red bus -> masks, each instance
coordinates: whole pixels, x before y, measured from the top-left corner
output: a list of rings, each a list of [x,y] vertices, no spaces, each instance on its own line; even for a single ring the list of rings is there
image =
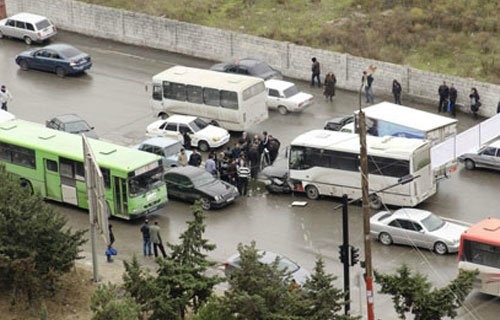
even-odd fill
[[[459,262],[458,266],[460,270],[479,270],[480,273],[475,287],[483,293],[496,296],[500,296],[500,219],[492,218],[488,218],[477,223],[464,232],[461,237],[459,251]]]

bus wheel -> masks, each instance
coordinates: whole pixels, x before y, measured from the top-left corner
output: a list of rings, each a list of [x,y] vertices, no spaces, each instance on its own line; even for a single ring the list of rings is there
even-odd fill
[[[210,148],[207,142],[202,140],[198,144],[198,148],[203,152],[207,152]]]
[[[206,198],[202,198],[201,201],[202,199],[202,205],[201,205],[203,209],[207,211],[210,210],[211,207],[210,200]]]
[[[168,114],[166,112],[162,112],[158,114],[158,117],[163,120],[167,119],[168,118]]]
[[[33,188],[31,182],[25,179],[20,179],[20,186],[30,194],[33,194]]]
[[[319,194],[318,189],[314,186],[312,185],[308,185],[305,190],[306,192],[307,197],[312,200],[316,200],[319,198]]]
[[[473,160],[469,159],[468,158],[465,162],[465,165],[466,169],[471,170],[473,170],[475,168],[475,164]]]
[[[448,249],[445,243],[441,242],[436,242],[434,245],[434,250],[437,254],[442,255],[446,254],[448,251]]]
[[[278,112],[282,115],[286,115],[288,112],[287,108],[284,106],[278,106]]]
[[[219,123],[217,121],[213,120],[208,124],[215,126],[220,127]]]
[[[370,195],[368,200],[369,202],[369,206],[373,209],[378,210],[382,208],[382,202],[379,196],[375,194],[371,194],[373,195]]]
[[[381,243],[385,245],[391,245],[392,243],[392,237],[387,233],[383,232],[381,233],[380,233],[378,238]]]

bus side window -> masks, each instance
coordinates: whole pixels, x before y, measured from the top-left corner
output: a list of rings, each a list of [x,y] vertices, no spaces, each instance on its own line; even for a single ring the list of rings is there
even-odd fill
[[[106,188],[110,188],[111,184],[110,177],[110,170],[106,168],[100,167],[101,172],[103,176],[104,187]]]
[[[46,162],[46,166],[47,170],[54,172],[58,172],[58,163],[55,161],[47,159]]]
[[[220,100],[221,98],[220,105],[224,108],[233,109],[237,110],[238,108],[238,97],[236,92],[230,91],[221,90],[220,93]]]
[[[205,104],[212,106],[220,106],[220,95],[219,90],[210,88],[203,88],[203,99]]]
[[[186,101],[187,97],[186,96],[186,87],[184,84],[172,83],[172,87],[173,93],[174,98],[173,99],[181,101]]]
[[[187,101],[195,103],[202,104],[203,102],[203,91],[202,87],[198,86],[188,85],[186,86],[187,100]]]

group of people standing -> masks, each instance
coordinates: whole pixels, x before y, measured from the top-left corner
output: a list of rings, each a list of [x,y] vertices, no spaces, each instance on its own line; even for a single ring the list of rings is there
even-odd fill
[[[332,71],[326,74],[324,81],[324,89],[323,94],[327,100],[332,101],[335,94],[337,80],[335,75]],[[321,71],[320,70],[320,64],[316,57],[311,58],[312,63],[311,72],[312,70],[311,84],[313,88],[316,84],[321,89],[322,85],[320,78]]]
[[[456,103],[458,96],[458,92],[452,83],[449,88],[444,80],[443,83],[439,86],[438,91],[439,98],[438,109],[438,113],[445,112],[450,112],[455,118],[456,114]],[[479,109],[482,105],[477,89],[474,86],[470,91],[469,96],[470,102],[469,106],[474,118],[477,118]]]
[[[152,256],[153,252],[155,257],[158,257],[158,250],[161,253],[163,258],[165,258],[166,254],[160,232],[160,227],[157,220],[151,226],[148,219],[145,219],[143,223],[140,228],[140,232],[142,233],[143,243],[143,256]],[[152,246],[154,248],[152,253]]]

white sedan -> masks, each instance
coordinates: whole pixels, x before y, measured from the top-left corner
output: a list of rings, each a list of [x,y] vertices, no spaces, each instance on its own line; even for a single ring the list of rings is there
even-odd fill
[[[468,226],[450,222],[444,220],[440,217],[428,211],[408,208],[403,208],[393,212],[385,211],[379,212],[370,218],[370,231],[371,235],[385,245],[396,244],[403,244],[432,250],[438,254],[443,255],[447,253],[455,253],[458,251],[460,236],[468,227]]]
[[[299,91],[295,84],[280,80],[272,79],[264,82],[268,92],[266,99],[266,104],[269,109],[277,109],[280,114],[284,115],[290,112],[300,112],[312,104],[313,96],[310,94]]]
[[[196,147],[205,152],[212,148],[216,148],[220,147],[228,142],[230,138],[229,132],[225,129],[208,124],[204,121],[194,116],[176,115],[172,115],[166,119],[158,120],[148,125],[146,130],[148,136],[166,136],[183,141],[183,135],[186,131],[191,140],[191,146]]]

